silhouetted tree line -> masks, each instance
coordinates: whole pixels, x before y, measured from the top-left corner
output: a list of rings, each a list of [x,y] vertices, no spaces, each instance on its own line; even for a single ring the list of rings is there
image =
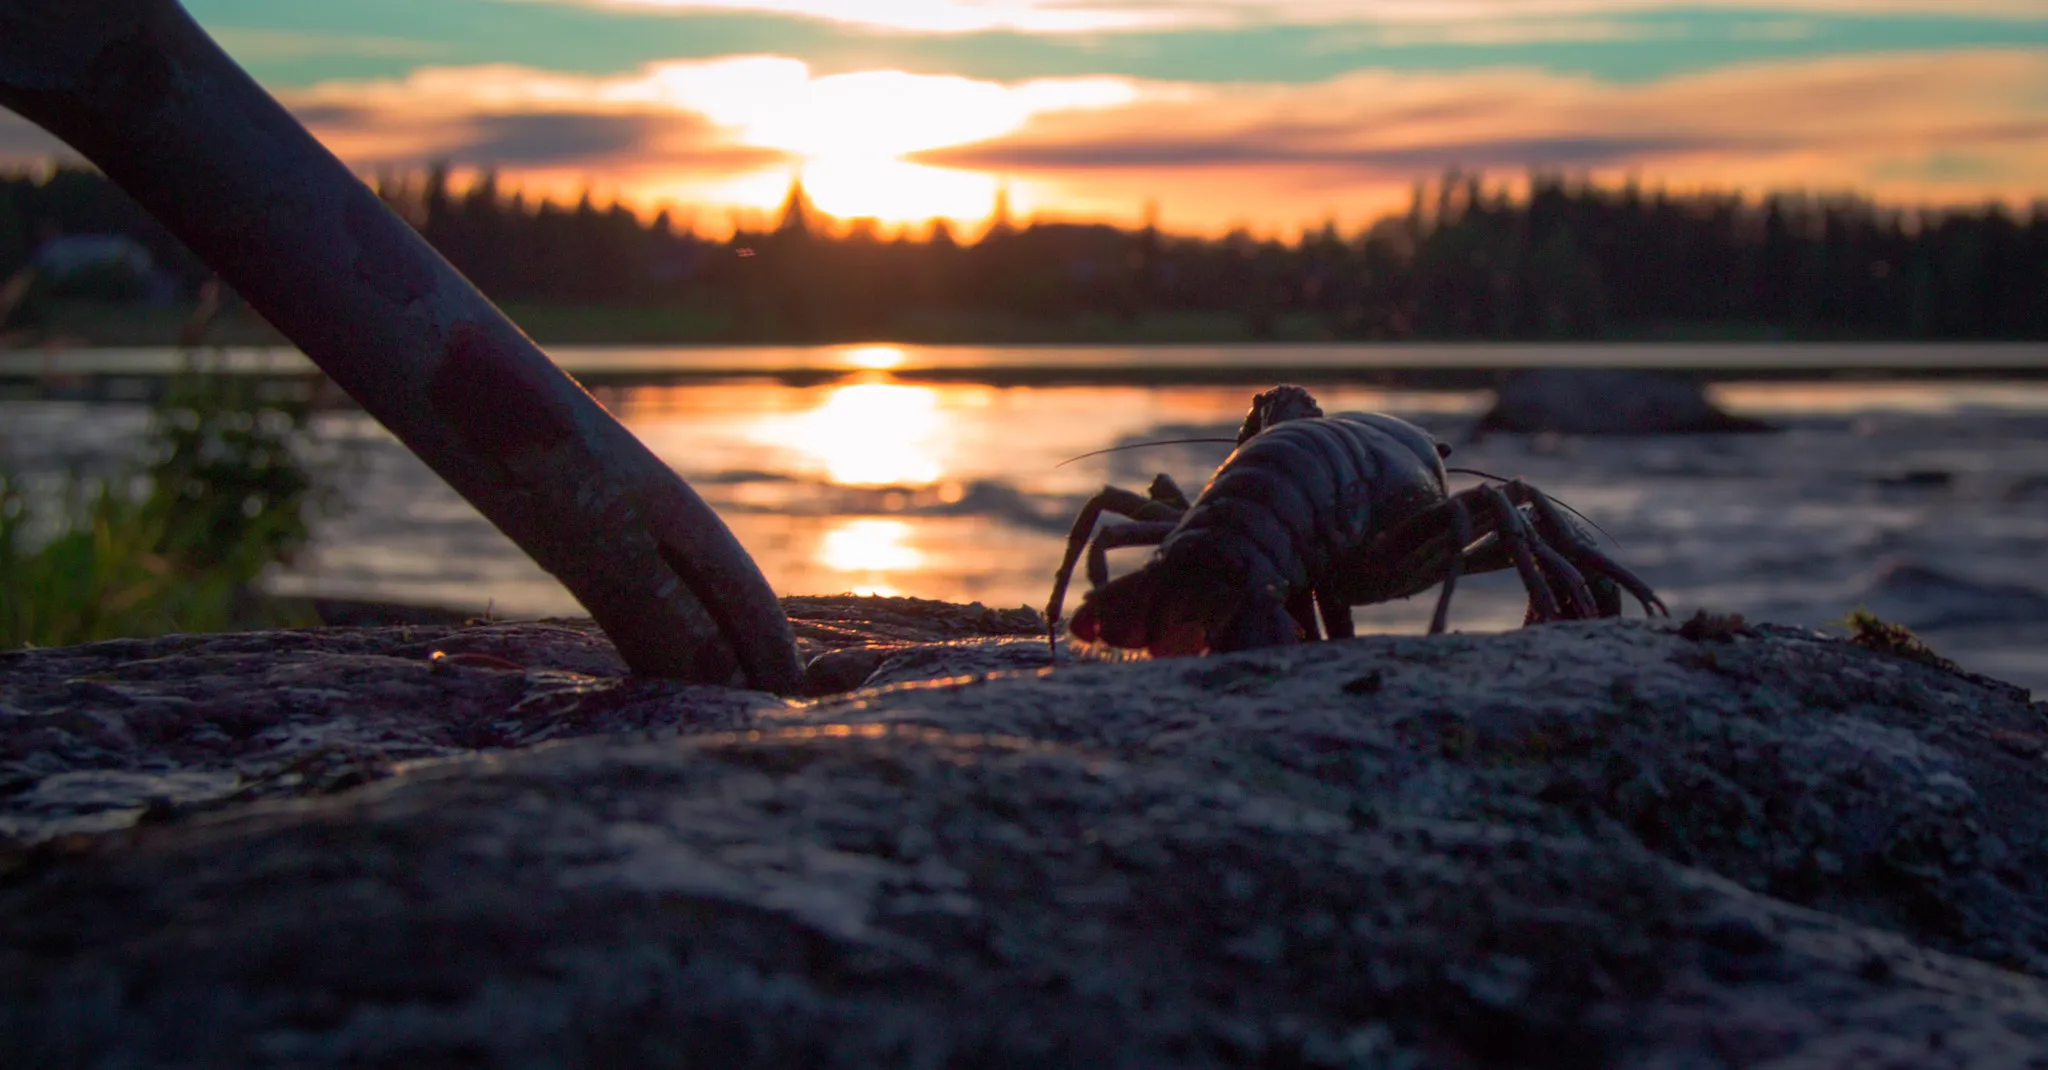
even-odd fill
[[[1851,195],[1680,193],[1538,173],[1516,191],[1455,173],[1417,187],[1408,210],[1350,234],[1329,223],[1288,243],[1235,232],[1217,239],[1170,235],[1152,227],[1010,222],[1002,206],[978,239],[964,242],[945,224],[886,231],[873,220],[835,221],[818,213],[795,185],[775,224],[712,241],[689,233],[666,212],[646,221],[621,206],[532,200],[488,174],[460,189],[442,168],[377,181],[378,194],[489,295],[504,302],[693,307],[723,322],[731,340],[882,338],[914,324],[1095,320],[1131,324],[1158,313],[1229,313],[1249,335],[1370,339],[1569,339],[1723,332],[1730,336],[1938,339],[2048,339],[2048,201],[2019,214],[1999,204],[1944,210],[1885,207]],[[194,284],[205,270],[128,199],[93,172],[64,170],[0,178],[0,277],[27,258],[39,228],[131,234],[149,246],[165,269]]]

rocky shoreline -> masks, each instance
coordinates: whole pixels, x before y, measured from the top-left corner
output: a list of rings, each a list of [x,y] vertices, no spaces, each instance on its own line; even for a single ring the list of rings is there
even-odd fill
[[[170,637],[0,655],[0,1039],[12,1065],[675,1064],[738,1066],[2010,1066],[2048,1057],[2048,708],[2015,689],[1803,630],[1723,621],[1560,623],[1498,635],[1379,637],[1203,659],[1047,665],[1031,614],[895,600],[813,599],[788,603],[820,693],[810,700],[633,678],[588,622],[476,623]]]

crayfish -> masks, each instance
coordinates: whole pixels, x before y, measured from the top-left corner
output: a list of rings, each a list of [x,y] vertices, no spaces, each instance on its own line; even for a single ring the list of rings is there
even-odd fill
[[[1522,480],[1498,481],[1451,494],[1444,460],[1451,449],[1420,428],[1389,415],[1352,413],[1325,416],[1307,389],[1284,384],[1256,396],[1231,454],[1192,503],[1167,475],[1157,476],[1145,496],[1111,485],[1088,500],[1075,520],[1048,605],[1049,639],[1056,644],[1061,607],[1077,561],[1086,553],[1091,588],[1068,628],[1074,638],[1166,656],[1231,651],[1354,635],[1350,607],[1409,597],[1442,583],[1429,632],[1442,633],[1459,575],[1516,568],[1529,597],[1525,623],[1619,616],[1624,589],[1652,615],[1669,611],[1644,581],[1600,551],[1588,534],[1554,501]],[[1135,545],[1158,548],[1146,565],[1111,581],[1106,551]],[[1095,528],[1104,511],[1128,518],[1130,523]]]

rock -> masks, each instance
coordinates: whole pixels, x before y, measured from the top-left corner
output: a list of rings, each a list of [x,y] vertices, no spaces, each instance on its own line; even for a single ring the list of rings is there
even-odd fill
[[[1495,402],[1473,427],[1469,435],[1475,441],[1491,432],[1615,435],[1771,431],[1777,429],[1764,422],[1727,413],[1709,401],[1701,384],[1687,377],[1665,373],[1617,369],[1549,368],[1508,373],[1497,388]]]
[[[956,635],[843,603],[841,619],[809,618],[852,649],[863,614],[899,633],[871,688],[805,702],[552,668],[592,639],[573,625],[378,630],[215,637],[27,652],[0,659],[0,707],[57,746],[13,749],[0,809],[34,842],[0,855],[0,1048],[21,1064],[701,1063],[725,1066],[1687,1066],[2016,1065],[2048,1046],[2048,708],[1931,666],[1795,629],[1737,623],[1688,639],[1667,622],[1593,621],[1481,636],[1375,637],[1202,659],[1043,666],[1040,639]],[[49,779],[97,771],[178,774],[197,792],[324,723],[372,781],[352,788],[272,778],[256,803],[137,802],[117,776],[98,789],[143,816],[123,831],[44,835],[28,801]],[[197,697],[206,678],[251,694],[218,718]],[[451,646],[528,668],[452,663]],[[291,694],[309,677],[325,695],[299,710]]]
[[[172,636],[0,654],[0,845],[33,843],[67,832],[124,828],[146,815],[344,789],[388,774],[397,764],[587,735],[629,732],[662,734],[749,727],[761,708],[781,708],[782,700],[763,693],[690,687],[633,676],[602,632],[588,618]],[[998,610],[917,599],[846,596],[784,599],[801,652],[812,660],[821,693],[848,690],[878,671],[942,662],[948,641],[973,636],[1017,636],[1007,665],[1044,665],[1043,619],[1033,610]],[[1002,657],[984,649],[983,663]]]

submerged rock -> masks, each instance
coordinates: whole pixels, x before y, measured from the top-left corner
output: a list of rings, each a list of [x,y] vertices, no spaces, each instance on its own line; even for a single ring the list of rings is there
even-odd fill
[[[1729,414],[1713,403],[1697,380],[1673,374],[1617,369],[1549,368],[1508,373],[1497,388],[1495,402],[1469,432],[1474,441],[1492,432],[1610,435],[1773,431],[1777,429],[1762,421]]]
[[[1375,637],[1210,658],[1032,667],[1043,639],[915,634],[911,612],[871,672],[885,685],[805,702],[553,667],[598,638],[563,624],[512,650],[491,627],[257,634],[228,656],[214,637],[14,654],[0,661],[0,704],[77,744],[14,749],[2,812],[38,839],[27,801],[49,779],[96,770],[231,779],[286,736],[328,723],[370,784],[262,781],[268,801],[150,804],[129,831],[47,836],[0,855],[0,1047],[25,1064],[684,1063],[729,1066],[1702,1066],[2018,1065],[2048,1049],[2048,710],[2011,690],[1797,629],[1605,621],[1478,636]],[[248,697],[218,717],[197,689],[209,674]],[[447,691],[464,674],[493,674],[500,691]],[[809,617],[852,649],[860,624]],[[513,664],[448,664],[453,647]],[[259,679],[244,657],[297,668]],[[45,691],[49,669],[85,684]]]

